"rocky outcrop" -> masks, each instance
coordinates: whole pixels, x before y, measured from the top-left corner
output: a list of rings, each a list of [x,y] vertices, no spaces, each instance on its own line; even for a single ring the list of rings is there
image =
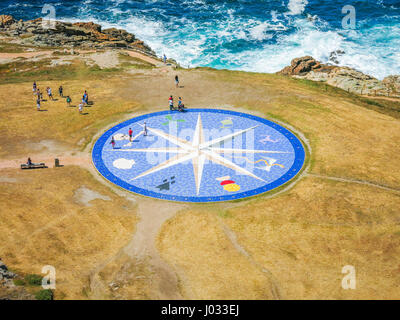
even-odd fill
[[[280,73],[286,75],[304,75],[308,73],[313,71],[322,72],[330,72],[332,68],[329,66],[323,65],[312,57],[310,56],[307,56],[299,58],[293,59],[290,66],[284,68]]]
[[[8,15],[0,15],[0,27],[4,27],[14,23],[15,22],[12,16]]]
[[[33,300],[36,298],[32,294],[27,291],[24,287],[16,286],[14,283],[14,279],[20,278],[18,275],[10,271],[0,258],[0,300]]]
[[[400,97],[400,76],[389,76],[382,81],[351,68],[322,64],[310,56],[306,56],[299,58],[293,59],[290,66],[286,67],[277,74],[281,74],[309,80],[313,81],[324,82],[332,86],[340,88],[349,92],[364,95],[379,96]],[[334,56],[341,54],[341,52],[337,52]]]
[[[11,281],[12,281],[12,279],[16,277],[16,274],[8,270],[7,266],[0,260],[0,282],[3,284],[5,284]]]
[[[112,28],[102,30],[101,26],[92,22],[87,22],[71,23],[56,21],[51,25],[41,19],[42,18],[28,21],[16,21],[10,16],[1,16],[0,32],[8,36],[18,38],[22,44],[29,44],[37,46],[58,47],[77,47],[85,49],[108,48],[117,48],[134,49],[151,56],[155,56],[154,52],[143,41],[136,39],[136,36],[124,30]]]

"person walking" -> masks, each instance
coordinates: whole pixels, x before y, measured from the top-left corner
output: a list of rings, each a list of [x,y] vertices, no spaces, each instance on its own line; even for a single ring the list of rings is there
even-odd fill
[[[164,64],[168,63],[167,62],[167,58],[165,54],[164,53],[163,58]]]
[[[62,97],[63,97],[63,88],[61,85],[59,88],[59,96]]]
[[[88,104],[89,100],[88,94],[86,90],[85,91],[83,97],[85,104]]]
[[[49,87],[48,86],[47,91],[49,99],[54,100],[53,97],[52,93],[52,89]]]
[[[36,92],[37,97],[39,100],[43,100],[43,97],[41,92],[39,88],[38,88]]]
[[[175,76],[175,80],[176,88],[180,87],[179,86],[179,79],[178,75]]]
[[[35,81],[33,84],[33,93],[36,93],[37,89],[37,85]]]
[[[111,141],[112,142],[110,142],[112,146],[113,150],[115,147],[115,141],[113,135]]]
[[[83,103],[80,103],[79,106],[79,113],[82,114],[83,108]]]
[[[133,131],[130,127],[128,132],[129,136],[129,141],[132,142]]]
[[[169,106],[171,111],[175,110],[174,109],[174,104],[172,94],[169,99]]]
[[[36,103],[37,105],[37,111],[40,111],[41,105],[41,101],[39,96],[38,95]]]
[[[144,123],[144,136],[147,136],[148,134],[147,125],[145,121]]]
[[[71,105],[72,100],[69,95],[68,97],[67,95],[66,101],[68,105],[69,108]]]

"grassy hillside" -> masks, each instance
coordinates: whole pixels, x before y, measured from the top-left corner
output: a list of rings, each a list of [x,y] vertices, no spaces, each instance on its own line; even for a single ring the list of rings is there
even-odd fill
[[[279,194],[268,194],[239,202],[208,205],[179,205],[170,219],[163,224],[155,241],[158,252],[178,279],[178,290],[183,298],[216,299],[354,299],[400,298],[400,212],[400,155],[398,148],[400,137],[399,102],[358,96],[321,84],[274,75],[204,69],[174,70],[168,67],[154,68],[124,55],[117,68],[103,69],[87,65],[78,59],[70,65],[49,68],[48,61],[35,62],[36,70],[24,72],[24,68],[32,68],[32,62],[24,62],[16,67],[19,72],[13,72],[10,65],[0,67],[0,135],[0,164],[32,156],[35,162],[61,153],[73,158],[75,154],[87,159],[75,166],[30,172],[9,168],[0,170],[0,251],[5,262],[24,272],[38,273],[42,264],[55,264],[59,270],[59,287],[55,298],[154,298],[158,289],[153,280],[157,275],[151,261],[120,253],[134,236],[135,226],[140,222],[130,198],[140,205],[145,199],[114,188],[97,176],[90,167],[90,149],[95,137],[112,124],[134,115],[167,109],[168,95],[182,96],[187,107],[223,108],[251,113],[286,124],[304,136],[310,147],[308,161],[310,167],[291,189]],[[41,90],[51,85],[54,93],[61,84],[76,106],[84,90],[88,90],[93,106],[85,109],[86,115],[79,115],[76,107],[67,107],[64,99],[44,102],[42,108],[48,111],[37,112],[31,86],[34,79]],[[357,290],[341,289],[341,268],[346,265],[355,265],[357,272]],[[90,207],[77,201],[75,195],[82,186],[108,197],[109,201],[99,199],[92,201]],[[109,290],[108,283],[124,283],[121,289]],[[175,88],[174,75],[179,74],[183,88]],[[170,206],[168,202],[154,200],[155,204]]]

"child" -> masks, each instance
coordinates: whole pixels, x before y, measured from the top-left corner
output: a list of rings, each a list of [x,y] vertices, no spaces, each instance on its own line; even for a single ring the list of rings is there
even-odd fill
[[[72,98],[71,100],[70,96],[67,96],[66,102],[67,102],[69,108],[71,106]]]
[[[41,103],[40,97],[38,97],[36,102],[37,104],[37,111],[40,111]]]
[[[174,106],[172,94],[169,99],[169,106],[171,111],[174,110]]]
[[[176,88],[180,87],[179,86],[179,79],[178,75],[175,76],[175,80]]]
[[[33,84],[33,93],[36,93],[37,87],[37,85],[35,81]]]
[[[83,103],[79,104],[79,113],[82,114],[83,108]]]
[[[63,97],[63,88],[61,85],[59,88],[59,93],[60,97]]]

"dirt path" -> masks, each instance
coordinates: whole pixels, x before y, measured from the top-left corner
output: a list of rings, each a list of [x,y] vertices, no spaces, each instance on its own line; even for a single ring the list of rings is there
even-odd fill
[[[362,97],[373,99],[384,100],[392,101],[396,102],[400,102],[400,98],[391,97],[379,96],[374,96],[362,95]]]
[[[135,51],[128,50],[124,51],[127,53],[132,57],[137,58],[154,65],[157,66],[164,66],[164,63],[161,61],[151,57]]]
[[[93,54],[91,57],[95,62],[105,66],[103,67],[111,68],[119,65],[117,52],[112,51],[108,51],[86,50],[74,50],[74,52],[81,54]],[[15,59],[22,58],[29,59],[36,58],[41,56],[46,57],[53,55],[56,50],[48,50],[44,51],[38,51],[15,53],[0,53],[0,63],[9,62]],[[142,60],[151,64],[157,67],[166,67],[163,62],[154,58],[138,52],[129,50],[125,50],[121,52],[124,52],[130,55],[129,56]]]
[[[141,219],[137,226],[137,229],[130,243],[123,249],[129,256],[141,259],[149,258],[149,261],[152,266],[157,282],[154,294],[159,299],[170,299],[174,300],[182,298],[178,288],[178,279],[175,272],[160,256],[155,244],[159,231],[164,223],[166,221],[174,216],[180,211],[186,208],[187,204],[173,203],[168,203],[168,205],[163,201],[143,198],[138,203],[138,213]]]
[[[388,191],[399,193],[400,193],[400,189],[394,188],[388,186],[382,185],[367,181],[364,180],[352,179],[338,177],[334,177],[321,175],[315,174],[307,173],[304,175],[323,179],[331,180],[335,181],[348,183],[352,183],[370,186],[376,188],[382,189]]]
[[[0,53],[0,60],[2,59],[7,60],[12,59],[23,58],[30,59],[28,58],[33,58],[44,55],[51,55],[57,50],[48,50],[46,51],[36,51],[17,53]],[[80,54],[93,53],[97,51],[95,50],[73,50],[76,52]]]

